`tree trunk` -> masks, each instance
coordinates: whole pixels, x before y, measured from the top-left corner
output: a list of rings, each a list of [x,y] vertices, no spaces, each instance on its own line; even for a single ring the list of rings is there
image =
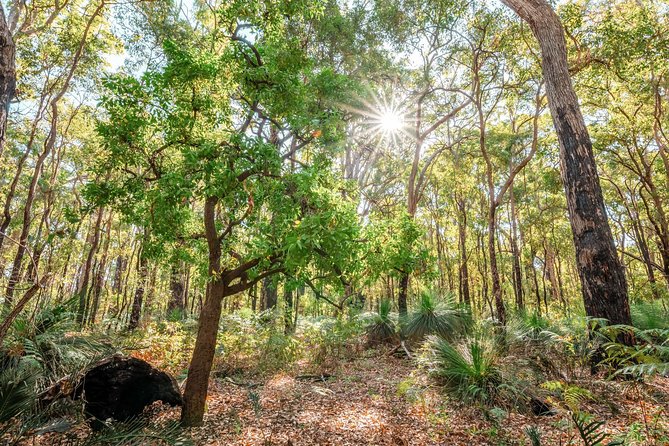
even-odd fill
[[[408,316],[407,315],[408,308],[407,304],[407,300],[409,280],[409,273],[402,273],[399,281],[398,300],[398,310],[400,318]]]
[[[184,294],[185,288],[184,283],[183,262],[179,261],[171,266],[170,275],[170,299],[167,308],[167,315],[170,316],[177,312],[182,318],[184,314]]]
[[[262,291],[263,301],[262,310],[271,310],[275,308],[277,303],[278,297],[278,292],[277,287],[272,277],[268,277],[262,280]]]
[[[293,320],[293,311],[294,291],[287,291],[285,283],[284,285],[284,296],[285,300],[284,321],[284,333],[289,334],[293,333],[294,329]]]
[[[15,66],[15,46],[5,15],[4,8],[0,4],[0,159],[4,152],[6,137],[6,130],[9,106],[15,94],[16,77]]]
[[[95,324],[101,296],[105,281],[105,274],[107,266],[108,256],[111,237],[111,230],[113,213],[112,215],[111,211],[106,224],[105,239],[102,256],[95,275],[93,283],[92,298],[92,303],[90,313],[88,317],[88,324],[92,326]]]
[[[468,308],[471,307],[471,302],[469,286],[469,279],[468,260],[466,242],[467,216],[466,209],[466,204],[463,198],[457,198],[458,218],[458,243],[460,255],[459,278],[459,287],[460,301],[465,304]]]
[[[144,296],[147,277],[147,260],[144,253],[140,251],[138,262],[138,272],[137,285],[131,309],[131,313],[128,328],[128,330],[133,330],[139,327]],[[143,251],[143,247],[139,250]]]
[[[566,196],[586,314],[591,317],[607,319],[611,324],[631,324],[631,320],[625,274],[617,255],[607,217],[590,139],[568,71],[567,54],[564,32],[560,19],[546,0],[501,0],[516,12],[529,25],[541,48],[543,74],[547,89],[548,101],[560,147],[560,165]]]
[[[202,426],[210,374],[213,364],[213,360],[215,355],[218,326],[222,309],[222,302],[225,295],[224,285],[219,281],[212,281],[207,290],[207,295],[200,313],[197,336],[191,361],[189,366],[186,384],[184,392],[184,404],[181,416],[181,423],[185,426]]]
[[[103,208],[99,208],[96,220],[91,232],[89,243],[90,247],[84,266],[79,288],[77,292],[79,299],[79,304],[77,314],[77,323],[83,324],[85,320],[88,303],[88,298],[89,280],[94,258],[98,248],[100,228],[103,214]]]
[[[514,290],[516,301],[516,309],[522,312],[525,309],[523,283],[521,265],[521,253],[518,244],[517,212],[515,202],[515,193],[512,187],[510,192],[511,232],[511,248],[513,268],[512,272]]]
[[[495,305],[495,310],[498,321],[501,325],[506,325],[506,311],[503,299],[502,293],[500,276],[497,263],[495,242],[496,243],[496,206],[491,206],[489,211],[488,220],[488,248],[490,260],[490,268],[492,283],[492,292]]]

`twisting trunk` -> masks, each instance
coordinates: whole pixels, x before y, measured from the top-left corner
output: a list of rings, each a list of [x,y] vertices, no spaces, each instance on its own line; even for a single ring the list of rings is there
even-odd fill
[[[611,324],[631,324],[631,320],[624,269],[617,256],[610,227],[608,222],[591,142],[568,71],[567,54],[564,31],[559,17],[546,0],[501,0],[529,24],[541,47],[543,76],[546,84],[549,105],[560,147],[560,165],[566,196],[586,314],[591,317],[608,319]]]

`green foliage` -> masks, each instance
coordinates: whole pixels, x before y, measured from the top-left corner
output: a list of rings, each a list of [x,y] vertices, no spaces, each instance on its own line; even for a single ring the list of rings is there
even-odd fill
[[[449,394],[464,402],[477,402],[485,404],[491,404],[497,399],[503,379],[498,363],[498,356],[492,347],[480,340],[476,339],[470,340],[461,346],[456,346],[437,336],[430,336],[427,341],[423,360],[427,365],[430,374],[440,380]]]
[[[0,374],[0,424],[8,422],[13,418],[25,412],[29,411],[34,407],[36,394],[35,393],[35,370],[31,371],[21,367],[10,367],[5,368]]]
[[[423,234],[421,229],[413,218],[404,213],[396,217],[373,216],[371,223],[365,229],[365,237],[371,242],[368,248],[370,255],[366,258],[367,267],[370,273],[367,280],[374,281],[384,274],[398,277],[403,273],[418,275],[431,273],[428,264],[429,252],[424,245],[422,238]]]
[[[525,429],[526,436],[527,435],[530,440],[531,444],[531,446],[542,446],[541,443],[541,433],[539,429],[535,426],[530,426]]]
[[[390,315],[392,304],[388,299],[382,299],[379,304],[379,311],[372,316],[371,321],[367,323],[366,330],[367,337],[370,344],[375,344],[391,342],[395,340],[397,336],[395,323],[392,320]]]
[[[226,375],[240,371],[246,371],[255,370],[259,372],[270,372],[289,366],[301,357],[302,347],[300,343],[293,335],[285,334],[282,319],[272,311],[245,317],[241,315],[230,315],[222,318],[218,338],[218,355],[217,359],[220,363],[218,373]]]
[[[404,324],[403,329],[407,338],[417,341],[422,341],[427,335],[436,335],[446,339],[453,339],[465,333],[469,326],[470,316],[466,309],[459,307],[455,304],[452,296],[448,296],[446,301],[439,302],[435,293],[427,291],[421,294],[418,307],[410,314]]]
[[[572,419],[585,446],[618,446],[624,444],[623,440],[615,440],[605,443],[604,442],[609,435],[600,431],[600,429],[605,422],[601,421],[593,420],[591,415],[580,411],[572,412]]]
[[[359,345],[358,341],[364,332],[364,325],[356,318],[348,318],[340,317],[334,318],[323,317],[304,321],[301,333],[310,355],[309,359],[314,365],[327,366],[332,366],[335,362],[345,358],[349,358],[359,350]]]
[[[559,381],[548,381],[540,385],[541,387],[549,391],[556,393],[561,401],[566,407],[569,410],[573,412],[578,412],[582,404],[587,401],[593,399],[593,396],[591,392],[581,387]]]
[[[170,422],[158,424],[151,423],[146,419],[141,417],[130,421],[122,423],[114,423],[106,427],[102,430],[82,440],[80,439],[75,442],[73,446],[139,446],[149,444],[159,446],[189,446],[193,444],[181,427],[178,422]]]
[[[656,374],[665,375],[669,372],[669,329],[652,328],[648,329],[639,329],[635,327],[623,325],[613,325],[602,328],[601,333],[605,337],[606,341],[603,345],[606,353],[606,357],[601,364],[609,366],[613,376],[620,375],[637,376],[635,377],[651,376]],[[619,341],[621,336],[631,337],[636,342],[632,345],[627,345]]]

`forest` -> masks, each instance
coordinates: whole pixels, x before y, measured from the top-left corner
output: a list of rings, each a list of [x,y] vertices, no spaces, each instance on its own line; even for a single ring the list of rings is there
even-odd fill
[[[669,208],[669,49],[669,1],[655,0],[0,0],[0,444],[23,446],[162,445],[492,445],[558,446],[669,445]]]

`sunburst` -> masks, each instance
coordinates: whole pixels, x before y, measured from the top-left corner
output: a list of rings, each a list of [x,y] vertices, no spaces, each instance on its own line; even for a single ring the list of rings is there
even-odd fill
[[[405,137],[413,138],[411,131],[411,120],[408,111],[397,98],[384,94],[379,95],[371,93],[371,100],[361,100],[358,107],[345,106],[345,108],[354,114],[362,117],[362,125],[367,138],[379,139],[391,146],[398,146]]]

